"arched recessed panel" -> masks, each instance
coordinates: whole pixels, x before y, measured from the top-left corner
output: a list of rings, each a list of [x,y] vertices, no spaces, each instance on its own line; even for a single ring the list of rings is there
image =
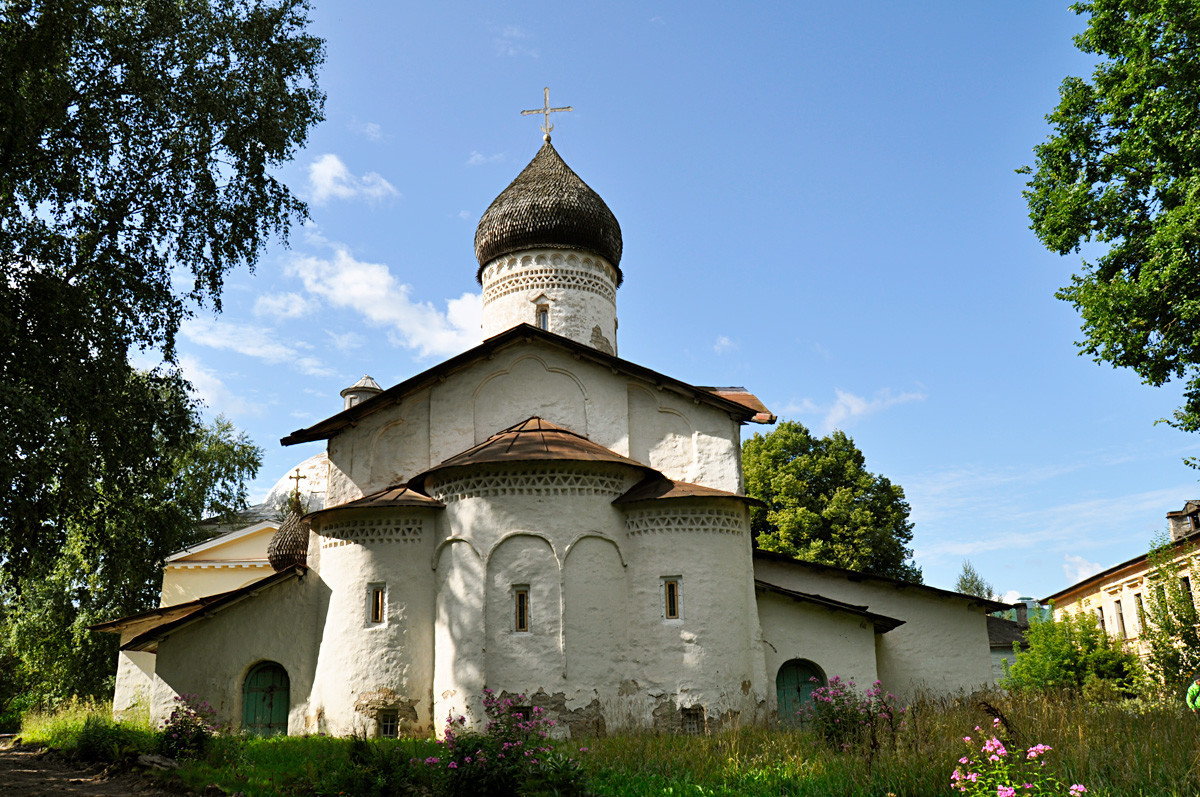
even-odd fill
[[[613,541],[597,536],[588,536],[575,541],[564,563],[564,638],[567,674],[573,683],[589,683],[600,689],[614,679],[614,672],[621,671],[619,663],[628,648],[627,630],[628,616],[625,575],[619,550]]]
[[[500,431],[533,416],[537,416],[587,436],[586,398],[582,385],[565,370],[548,366],[538,357],[528,356],[520,359],[506,370],[493,373],[477,389],[474,398],[475,442],[479,443]]]
[[[285,669],[276,662],[265,661],[256,665],[247,673],[243,688],[243,728],[246,732],[259,736],[273,736],[287,733],[287,721],[290,702],[290,680]]]
[[[811,705],[813,700],[812,694],[815,689],[827,685],[827,680],[824,673],[818,665],[806,659],[793,659],[786,662],[781,666],[776,678],[779,723],[786,725],[797,725],[800,720],[799,713],[804,706]]]

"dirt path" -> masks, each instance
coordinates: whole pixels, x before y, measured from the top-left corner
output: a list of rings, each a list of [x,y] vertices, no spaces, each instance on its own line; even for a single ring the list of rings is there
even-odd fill
[[[126,774],[111,778],[102,777],[103,765],[82,770],[37,749],[23,748],[0,749],[0,797],[120,797],[133,794],[139,797],[178,797],[148,784],[136,774]]]

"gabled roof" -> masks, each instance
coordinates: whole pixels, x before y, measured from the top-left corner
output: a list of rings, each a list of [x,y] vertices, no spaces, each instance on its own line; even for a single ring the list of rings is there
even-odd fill
[[[835,611],[848,613],[862,617],[873,623],[876,633],[885,633],[905,623],[907,621],[868,611],[867,605],[854,605],[828,598],[824,596],[791,590],[756,578],[754,582],[756,590],[771,592],[782,595],[796,601],[808,603]]]
[[[302,520],[308,520],[316,516],[339,510],[404,507],[418,507],[440,509],[445,507],[444,503],[412,489],[406,484],[392,486],[352,501],[312,512],[305,516]]]
[[[697,387],[567,338],[526,324],[521,324],[488,339],[479,345],[406,380],[373,397],[305,429],[300,429],[281,439],[283,446],[331,438],[370,415],[401,401],[408,395],[444,380],[448,375],[466,368],[508,347],[534,341],[561,349],[580,359],[589,361],[660,388],[724,411],[740,422],[765,422],[756,419],[761,413],[743,403],[703,388]]]
[[[754,558],[786,564],[800,568],[840,575],[854,582],[874,581],[901,589],[911,589],[936,596],[966,600],[972,605],[980,606],[988,612],[1008,610],[1013,607],[1009,604],[920,584],[916,584],[884,576],[864,573],[834,566],[811,562],[797,560],[788,555],[756,548],[753,552]]]
[[[696,386],[700,389],[707,391],[724,398],[734,401],[755,411],[755,415],[750,422],[765,424],[774,424],[778,417],[771,413],[761,401],[744,387],[738,386],[722,387]]]
[[[691,498],[730,498],[750,504],[765,506],[762,502],[754,498],[696,484],[672,480],[657,473],[648,476],[625,493],[614,500],[612,504],[623,504],[646,501]]]
[[[448,468],[515,462],[544,461],[595,462],[614,463],[649,471],[645,465],[608,449],[573,431],[535,416],[493,435],[483,442],[440,463],[410,480],[409,485],[415,489],[423,489],[425,481],[430,475]]]
[[[1015,642],[1023,649],[1028,649],[1029,645],[1025,637],[1024,630],[1017,622],[1003,618],[988,615],[986,619],[990,648],[1003,648],[1011,651]]]
[[[303,575],[308,569],[302,565],[293,565],[288,568],[234,590],[205,597],[187,603],[151,610],[104,623],[89,626],[89,630],[112,633],[116,633],[133,626],[140,633],[122,646],[121,650],[131,650],[155,652],[159,642],[171,633],[253,596],[262,591]]]
[[[240,528],[224,532],[168,556],[166,562],[168,563],[227,544],[269,529],[277,529],[279,525],[277,521],[266,520]]]

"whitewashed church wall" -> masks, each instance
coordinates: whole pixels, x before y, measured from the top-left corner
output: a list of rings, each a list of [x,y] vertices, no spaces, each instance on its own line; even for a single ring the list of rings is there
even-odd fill
[[[486,651],[485,662],[488,685],[496,691],[533,692],[540,688],[557,691],[563,680],[562,619],[562,592],[558,557],[546,538],[516,531],[505,538],[490,551],[486,564]],[[516,626],[516,590],[525,590],[528,599],[525,631]]]
[[[430,698],[433,674],[434,585],[430,562],[435,546],[436,525],[435,510],[411,509],[390,511],[350,510],[322,517],[315,543],[320,549],[320,576],[332,592],[320,640],[320,649],[312,703],[323,711],[321,730],[341,735],[355,733],[376,736],[378,711],[396,711],[402,732],[429,733],[435,725]],[[372,600],[375,589],[383,589],[384,607],[382,621],[374,622]]]
[[[973,690],[990,682],[990,651],[984,609],[969,606],[966,600],[942,596],[916,588],[899,588],[888,583],[869,580],[852,581],[840,575],[755,558],[754,567],[757,578],[789,589],[816,594],[857,605],[866,605],[870,611],[903,620],[905,624],[878,637],[876,643],[878,676],[887,689],[899,695],[910,696],[921,690],[942,694]]]
[[[156,654],[143,651],[128,651],[120,650],[117,655],[118,662],[113,702],[113,717],[118,720],[127,713],[150,708],[155,688],[155,676]],[[133,634],[122,633],[121,644],[127,643]]]
[[[589,536],[580,538],[569,547],[563,564],[564,604],[563,617],[565,660],[563,679],[570,689],[566,706],[579,713],[579,719],[569,727],[580,735],[600,734],[608,730],[603,707],[612,705],[619,696],[621,685],[630,675],[634,664],[629,658],[629,601],[627,577],[620,544],[608,537]]]
[[[402,483],[430,466],[429,419],[430,392],[425,390],[408,397],[402,402],[366,416],[359,424],[328,441],[329,475],[325,507],[333,507],[396,484]]]
[[[242,719],[244,679],[255,664],[270,660],[286,669],[290,683],[289,735],[317,731],[317,717],[309,711],[308,699],[312,689],[318,646],[319,615],[328,592],[321,580],[310,573],[302,578],[279,584],[210,616],[201,622],[181,628],[160,642],[156,659],[156,678],[150,718],[158,724],[166,720],[173,708],[176,695],[195,694],[215,708],[217,725],[240,728]]]
[[[866,690],[878,677],[875,651],[876,637],[872,624],[861,617],[801,602],[771,592],[759,592],[757,602],[759,619],[762,626],[767,680],[772,687],[770,703],[773,711],[778,711],[777,693],[774,687],[781,667],[789,661],[797,659],[811,661],[828,677],[838,676],[844,680],[854,681],[860,692]]]
[[[630,661],[638,663],[629,683],[624,683],[612,712],[616,717],[613,726],[671,728],[680,708],[702,707],[709,723],[764,721],[768,706],[760,646],[761,638],[750,573],[748,520],[745,508],[733,502],[694,504],[665,500],[649,508],[631,508],[627,515],[628,547]],[[664,580],[678,580],[680,619],[665,617]]]
[[[483,292],[483,335],[486,339],[522,323],[537,326],[538,307],[547,308],[548,330],[610,354],[617,354],[616,321],[616,272],[604,259],[594,255],[567,250],[535,249],[495,258],[481,273]]]
[[[485,583],[483,560],[470,542],[461,539],[443,542],[436,555],[435,587],[436,593],[433,699],[438,735],[444,730],[444,719],[449,715],[465,715],[478,722],[484,719],[481,697],[486,677],[484,666],[484,605]]]

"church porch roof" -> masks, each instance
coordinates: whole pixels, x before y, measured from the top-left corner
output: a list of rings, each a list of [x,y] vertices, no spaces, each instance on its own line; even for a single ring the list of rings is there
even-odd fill
[[[173,632],[277,585],[302,576],[308,569],[302,565],[295,565],[234,590],[204,597],[186,603],[150,610],[115,620],[90,626],[89,630],[111,633],[119,633],[127,629],[134,629],[138,634],[121,646],[122,650],[156,652],[159,642]]]
[[[907,621],[868,611],[867,605],[854,605],[819,595],[801,592],[785,588],[756,578],[754,582],[756,591],[771,592],[782,595],[796,601],[808,603],[835,611],[850,613],[868,620],[874,625],[876,633],[885,633],[902,625]]]
[[[439,364],[310,427],[297,430],[280,440],[283,446],[331,438],[369,415],[401,401],[407,396],[442,381],[451,374],[464,369],[508,347],[533,343],[555,346],[582,360],[586,360],[656,387],[723,410],[739,422],[767,422],[757,419],[761,413],[743,403],[676,379],[559,335],[525,324],[520,324],[488,339],[479,345]]]
[[[697,386],[698,389],[707,391],[740,404],[755,411],[755,415],[750,422],[765,424],[774,424],[777,420],[777,416],[771,413],[759,398],[748,391],[745,387],[737,386],[723,387]]]

